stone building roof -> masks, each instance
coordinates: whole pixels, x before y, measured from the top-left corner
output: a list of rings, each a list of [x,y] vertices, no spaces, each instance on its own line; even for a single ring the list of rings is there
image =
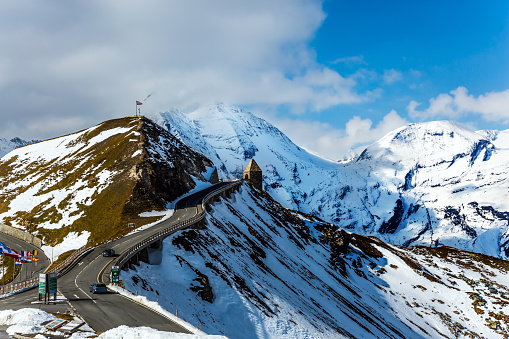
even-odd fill
[[[262,172],[261,168],[259,166],[254,159],[251,159],[244,171],[245,172]]]

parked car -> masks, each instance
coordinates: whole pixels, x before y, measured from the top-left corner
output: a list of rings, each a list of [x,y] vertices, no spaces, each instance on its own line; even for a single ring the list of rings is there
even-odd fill
[[[90,285],[90,292],[94,294],[97,293],[107,293],[107,289],[105,284],[103,283],[92,283],[94,284]]]
[[[111,257],[115,256],[115,251],[112,249],[105,249],[102,254],[104,258],[105,257]]]

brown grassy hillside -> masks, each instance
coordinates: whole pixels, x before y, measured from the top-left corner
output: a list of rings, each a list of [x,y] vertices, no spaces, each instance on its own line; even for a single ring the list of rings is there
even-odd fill
[[[26,146],[13,151],[0,160],[0,222],[29,230],[43,238],[47,245],[54,245],[61,242],[68,233],[88,231],[96,243],[120,236],[128,232],[127,223],[134,222],[139,226],[154,221],[155,218],[141,218],[138,214],[148,211],[165,209],[166,204],[195,187],[194,178],[205,181],[202,173],[212,165],[208,159],[192,150],[147,118],[126,117],[107,121],[92,128],[69,135]]]

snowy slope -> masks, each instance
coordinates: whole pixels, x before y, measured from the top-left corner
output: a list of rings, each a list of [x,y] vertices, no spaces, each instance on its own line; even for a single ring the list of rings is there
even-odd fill
[[[30,141],[26,141],[19,138],[14,138],[10,140],[4,139],[5,138],[0,138],[0,158],[1,158],[8,153],[13,150],[19,147],[27,145],[33,143],[38,142],[34,140]]]
[[[79,132],[15,149],[0,159],[0,222],[25,229],[44,238],[48,250],[53,246],[55,255],[86,245],[89,238],[101,242],[128,233],[127,222],[134,222],[139,226],[155,221],[158,217],[141,217],[142,212],[165,209],[167,204],[194,188],[197,182],[208,180],[213,166],[211,162],[176,139],[165,130],[148,119],[124,118],[109,121]]]
[[[333,163],[310,154],[293,143],[275,127],[245,110],[225,105],[218,105],[186,114],[175,110],[158,114],[154,119],[186,143],[213,160],[224,176],[233,178],[238,168],[240,172],[253,157],[263,170],[264,189],[286,207],[317,215],[346,229],[368,235],[375,235],[390,243],[407,246],[412,244],[433,245],[443,244],[509,259],[509,216],[507,175],[508,167],[509,131],[473,131],[458,123],[442,121],[408,125],[390,133],[369,147],[356,159],[347,163]]]
[[[134,293],[146,296],[171,312],[178,310],[178,315],[190,323],[201,323],[205,333],[226,335],[231,338],[332,338],[352,337],[361,338],[428,338],[478,335],[489,338],[501,338],[509,333],[509,266],[506,261],[447,248],[414,248],[408,250],[388,245],[376,239],[339,231],[335,226],[286,210],[268,196],[243,185],[240,192],[215,204],[207,218],[206,229],[181,231],[164,240],[161,265],[141,264],[133,270],[123,271],[121,276],[127,288]]]

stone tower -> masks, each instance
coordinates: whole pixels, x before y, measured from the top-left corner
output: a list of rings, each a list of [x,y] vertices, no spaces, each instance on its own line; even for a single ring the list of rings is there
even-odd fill
[[[243,179],[250,183],[253,186],[259,190],[263,190],[262,177],[262,171],[254,159],[251,159],[249,163],[243,173]]]

